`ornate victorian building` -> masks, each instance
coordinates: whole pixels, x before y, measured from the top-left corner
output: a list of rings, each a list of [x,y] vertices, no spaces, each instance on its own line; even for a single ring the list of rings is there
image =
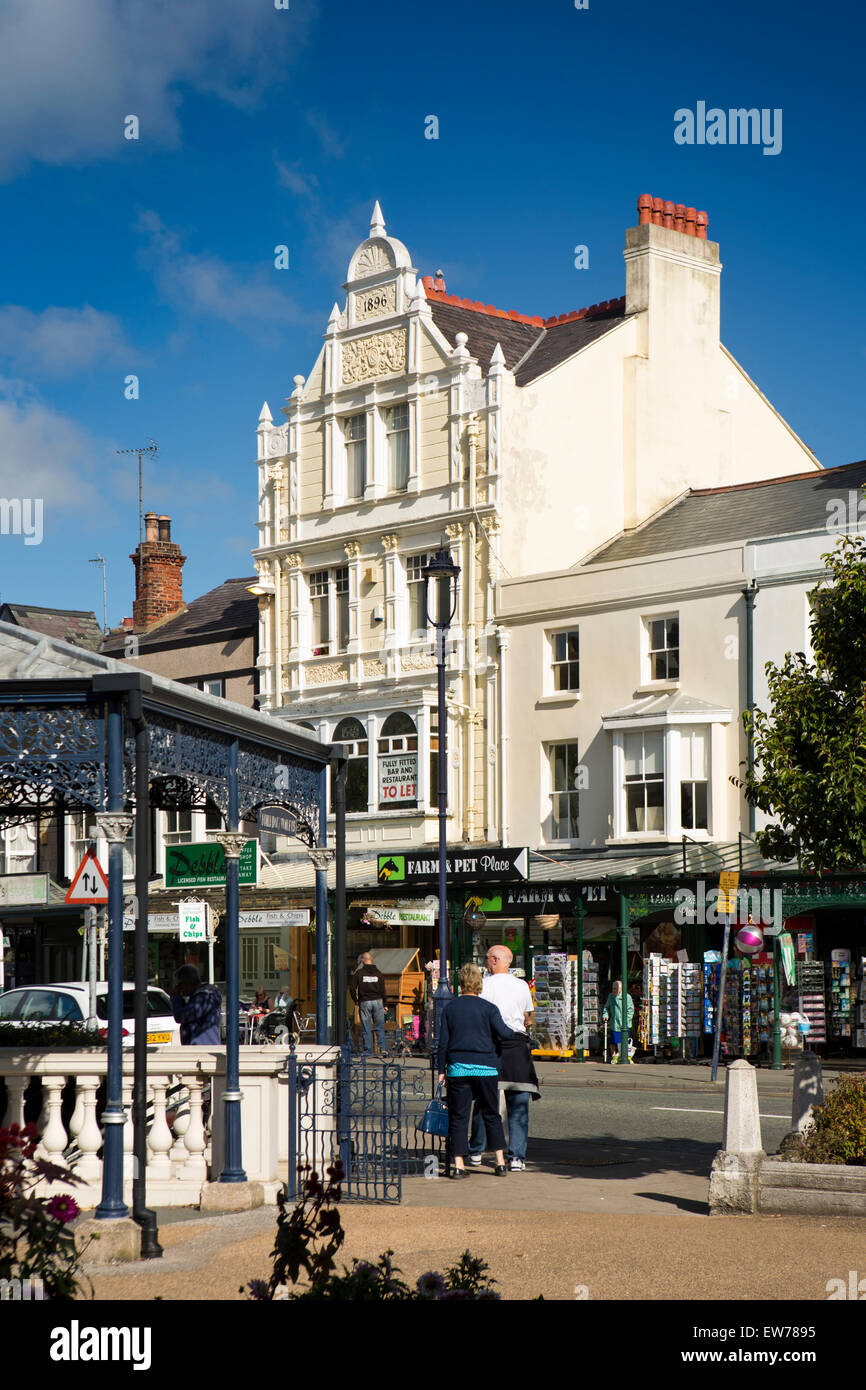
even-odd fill
[[[447,294],[442,275],[419,277],[404,244],[388,234],[377,202],[368,235],[350,259],[344,307],[334,304],[319,355],[307,378],[298,375],[280,426],[265,403],[258,423],[259,543],[254,553],[260,591],[259,682],[261,707],[349,748],[347,841],[357,851],[436,839],[436,683],[432,645],[424,624],[422,568],[444,540],[461,572],[447,683],[449,707],[449,842],[508,842],[508,749],[511,732],[538,719],[538,704],[507,710],[508,634],[495,622],[498,581],[574,565],[612,537],[639,525],[690,487],[717,487],[818,465],[719,342],[720,262],[703,213],[644,197],[626,243],[626,295],[547,320]],[[566,670],[580,659],[565,630],[551,635],[551,661]],[[558,686],[540,697],[542,705],[561,697]]]

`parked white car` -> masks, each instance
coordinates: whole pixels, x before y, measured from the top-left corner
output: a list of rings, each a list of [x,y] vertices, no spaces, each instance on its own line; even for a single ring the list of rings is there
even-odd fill
[[[0,1023],[15,1023],[31,1025],[86,1021],[89,1011],[89,992],[87,984],[79,982],[12,988],[0,995]],[[147,992],[147,1039],[149,1045],[180,1045],[180,1025],[174,1019],[168,994],[154,986],[149,986]],[[134,1016],[135,988],[132,983],[123,983],[123,1048],[132,1047],[134,1039]],[[100,1036],[106,1037],[108,1022],[108,982],[96,982],[96,1008]]]

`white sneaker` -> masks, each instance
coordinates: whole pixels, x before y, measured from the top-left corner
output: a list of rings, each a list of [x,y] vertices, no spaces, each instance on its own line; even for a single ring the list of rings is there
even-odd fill
[[[517,1158],[512,1158],[509,1162],[509,1167],[511,1172],[524,1171],[526,1166],[524,1160]]]
[[[482,1162],[482,1155],[479,1154],[475,1155],[469,1155],[469,1162],[471,1165],[476,1167],[481,1166]]]

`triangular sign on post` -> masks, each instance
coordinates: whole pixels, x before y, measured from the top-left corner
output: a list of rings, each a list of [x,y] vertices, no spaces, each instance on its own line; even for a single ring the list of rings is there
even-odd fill
[[[64,900],[67,904],[89,906],[104,904],[108,902],[108,882],[96,857],[87,853],[82,860],[71,883]]]

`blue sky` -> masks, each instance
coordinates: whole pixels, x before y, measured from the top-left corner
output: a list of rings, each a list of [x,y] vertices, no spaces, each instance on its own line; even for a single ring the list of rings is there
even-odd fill
[[[623,244],[642,191],[705,209],[722,254],[722,340],[827,467],[866,456],[862,418],[864,368],[862,14],[859,6],[767,2],[692,9],[671,3],[553,0],[407,7],[389,0],[362,7],[339,0],[291,0],[288,11],[261,0],[5,0],[0,7],[0,497],[43,498],[43,543],[0,534],[0,599],[101,611],[101,575],[89,557],[107,557],[110,623],[132,611],[132,552],[138,540],[136,468],[114,451],[157,439],[161,454],[145,471],[145,508],[173,516],[173,535],[185,551],[184,594],[191,599],[231,576],[250,573],[256,511],[255,424],[264,397],[276,416],[297,372],[308,374],[355,245],[365,236],[374,199],[424,275],[442,266],[450,292],[544,316],[619,296],[624,288]],[[698,103],[783,110],[783,149],[773,157],[754,146],[677,146],[674,111]],[[139,140],[123,139],[124,117],[139,116]],[[289,246],[290,269],[273,268],[277,244]],[[576,244],[589,246],[589,269],[573,268]],[[123,397],[128,374],[139,376],[139,399]],[[428,115],[439,117],[439,140],[424,139]]]

